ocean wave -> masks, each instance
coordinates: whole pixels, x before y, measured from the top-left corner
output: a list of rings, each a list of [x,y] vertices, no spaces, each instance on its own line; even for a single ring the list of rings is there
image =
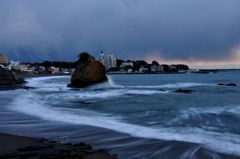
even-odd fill
[[[143,95],[148,96],[156,94],[165,94],[169,93],[168,91],[164,91],[146,90],[140,90],[142,91],[136,90],[128,90],[122,89],[124,90],[118,89],[114,90],[106,90],[88,91],[72,91],[64,92],[56,94],[51,93],[49,94],[44,94],[46,95],[42,96],[48,100],[57,100],[57,101],[65,99],[70,100],[68,101],[75,100],[84,100],[101,99],[105,99],[123,96],[134,95]]]
[[[200,83],[184,82],[179,82],[177,83],[168,84],[158,85],[154,85],[150,86],[146,85],[140,86],[125,86],[128,88],[186,88],[190,87],[205,86],[217,86],[213,84]]]
[[[98,84],[93,85],[87,88],[87,90],[101,89],[105,88],[117,88],[122,89],[126,88],[127,89],[131,88],[144,89],[153,89],[170,88],[168,89],[175,88],[186,88],[190,87],[207,86],[216,86],[215,84],[203,83],[185,82],[180,82],[168,84],[156,85],[145,85],[129,86],[125,86],[116,84],[110,76],[108,76],[108,81]],[[46,89],[51,90],[49,89],[60,88],[67,88],[67,83],[58,83],[51,82],[49,83],[45,81],[49,81],[53,79],[60,79],[69,78],[68,80],[70,81],[70,77],[68,76],[60,76],[58,77],[46,77],[32,78],[27,80],[28,82],[28,86]]]
[[[192,83],[188,82],[167,84],[152,86],[125,86],[117,85],[110,77],[108,82],[103,83],[86,88],[87,89],[72,90],[66,87],[67,83],[66,82],[68,77],[45,77],[41,78],[28,79],[28,85],[32,87],[36,87],[37,89],[26,91],[14,99],[10,106],[12,110],[33,116],[35,116],[45,120],[68,123],[71,124],[87,125],[109,129],[119,132],[129,134],[136,137],[151,138],[156,139],[169,140],[184,141],[188,142],[199,143],[210,149],[220,152],[240,156],[240,136],[234,134],[217,132],[200,128],[188,127],[167,126],[170,128],[158,127],[150,127],[128,123],[122,120],[121,117],[111,117],[111,114],[104,114],[81,109],[57,107],[47,104],[47,102],[54,104],[54,101],[59,102],[63,102],[63,99],[74,100],[91,99],[106,99],[116,97],[131,95],[142,95],[165,94],[171,93],[168,91],[162,91],[156,89],[164,89],[205,86],[215,86],[217,85],[202,83]],[[240,108],[236,107],[209,108],[203,107],[205,108],[195,108],[183,109],[179,111],[179,115],[176,119],[176,121],[183,121],[192,117],[201,117],[202,114],[221,114],[226,112],[238,115],[239,110]],[[61,83],[59,78],[64,78]],[[54,79],[58,80],[55,83]],[[147,111],[146,115],[149,115]]]
[[[65,81],[66,83],[66,78],[70,78],[67,76],[63,76],[59,77],[45,77],[29,79],[28,82],[28,86],[38,88],[33,91],[36,92],[51,92],[49,93],[42,94],[43,97],[54,100],[59,101],[59,99],[66,99],[70,100],[83,99],[83,100],[87,99],[103,99],[122,96],[127,95],[147,95],[160,94],[164,94],[169,93],[169,91],[155,90],[141,90],[135,89],[125,88],[122,86],[115,84],[111,77],[108,77],[109,81],[105,82],[88,87],[88,88],[72,90],[72,89],[67,87]],[[59,79],[63,79],[63,82],[59,82]],[[57,82],[55,81],[51,81],[54,79],[58,80]]]
[[[230,105],[226,106],[209,106],[195,107],[191,107],[179,109],[175,118],[173,118],[165,123],[167,126],[182,127],[197,127],[203,129],[207,131],[215,131],[224,133],[225,132],[234,132],[238,131],[236,125],[240,119],[240,106],[238,105]]]
[[[185,110],[180,110],[179,113],[186,117],[186,118],[190,116],[198,116],[206,114],[220,115],[223,114],[232,114],[240,117],[240,105],[228,105],[226,106],[213,106],[209,107],[203,106],[205,107],[196,108],[192,107],[184,109]]]
[[[31,84],[33,84],[38,83],[42,81],[45,82],[46,80],[57,79],[66,78],[70,78],[70,76],[52,76],[48,77],[38,77],[28,78],[25,80]]]
[[[68,86],[67,88],[67,83],[64,82],[70,80],[70,77],[68,76],[55,76],[53,77],[44,77],[30,78],[26,80],[27,82],[27,86],[31,87],[36,88],[41,91],[56,91],[65,90],[69,90]],[[64,81],[62,82],[60,82],[59,79],[64,79]],[[57,80],[59,81],[55,81],[56,80]]]
[[[87,90],[94,90],[101,89],[116,88],[114,89],[120,88],[124,88],[124,86],[116,84],[110,76],[107,76],[108,80],[105,82],[93,85],[88,87]]]
[[[42,101],[32,94],[26,93],[26,94],[18,97],[11,103],[10,109],[26,114],[38,117],[42,119],[47,120],[67,123],[72,124],[88,125],[98,127],[109,129],[119,132],[129,134],[136,137],[151,138],[155,139],[170,140],[190,142],[195,143],[199,143],[203,145],[207,148],[211,149],[215,151],[240,156],[240,144],[239,135],[229,134],[223,134],[209,131],[205,131],[201,129],[191,128],[157,128],[142,126],[124,122],[119,118],[111,117],[111,114],[102,114],[91,111],[88,111],[80,109],[63,108],[59,107],[53,107],[48,105]]]

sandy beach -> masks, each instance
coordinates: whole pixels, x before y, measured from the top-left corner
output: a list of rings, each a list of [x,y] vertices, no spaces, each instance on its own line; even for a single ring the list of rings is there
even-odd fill
[[[91,146],[84,143],[72,144],[68,143],[68,144],[57,143],[57,142],[44,139],[39,139],[27,137],[17,136],[8,134],[0,133],[0,158],[5,159],[29,159],[27,158],[36,159],[61,159],[65,158],[72,159],[107,159],[116,159],[115,155],[111,155],[104,150],[94,150]]]
[[[0,132],[0,158],[7,158],[11,159],[12,158],[16,159],[29,158],[37,158],[44,159],[53,158],[60,159],[65,158],[72,159],[70,158],[85,159],[114,159],[117,158],[113,155],[111,155],[104,150],[100,149],[94,150],[91,146],[84,143],[73,144],[69,143],[65,143],[65,144],[49,140],[36,138],[26,137],[22,136],[18,136]],[[25,79],[30,78],[49,77],[62,76],[66,76],[66,74],[53,74],[55,75],[49,74],[16,74],[17,78],[23,78]],[[19,86],[1,87],[2,91],[8,90],[23,89],[29,89],[29,87],[22,85]]]
[[[107,152],[117,155],[117,158],[127,159],[138,158],[165,158],[172,159],[187,156],[187,158],[198,158],[211,159],[215,156],[225,159],[238,159],[239,157],[234,153],[222,151],[222,149],[216,149],[226,145],[223,143],[215,144],[214,140],[206,141],[216,147],[210,148],[206,145],[195,137],[191,140],[191,136],[184,133],[172,133],[168,131],[165,133],[157,132],[157,129],[153,129],[145,126],[134,125],[129,122],[123,122],[114,118],[105,116],[95,112],[83,110],[93,108],[98,109],[112,106],[116,109],[121,107],[115,107],[115,101],[122,97],[127,98],[135,104],[136,100],[133,96],[139,97],[139,89],[133,88],[125,88],[123,92],[121,88],[117,89],[115,84],[110,82],[113,88],[105,88],[104,84],[102,89],[97,88],[78,90],[70,90],[65,86],[69,81],[70,77],[61,77],[51,78],[56,75],[37,76],[24,76],[27,80],[27,84],[30,88],[26,90],[22,89],[18,89],[13,91],[2,91],[0,98],[1,103],[0,124],[1,126],[0,131],[6,134],[0,134],[0,151],[0,158],[95,158],[99,159],[104,158],[116,158],[116,156],[109,155]],[[113,79],[118,77],[120,81],[127,77],[131,82],[131,77],[134,83],[139,76],[127,76],[114,76]],[[111,98],[114,92],[126,93],[126,95],[117,94],[116,98],[111,99],[105,96],[101,97],[106,90]],[[157,92],[156,97],[159,98],[162,92],[158,90],[154,91],[151,87],[146,93]],[[140,114],[141,119],[144,118],[153,116],[155,114]],[[233,151],[237,149],[236,145],[228,147],[229,151]],[[148,86],[142,86],[145,94]],[[216,85],[211,87],[211,89],[220,87]],[[48,105],[49,99],[53,105]],[[171,94],[178,97],[180,94]],[[184,98],[189,96],[185,95],[180,97]],[[143,98],[149,97],[144,94]],[[43,98],[47,103],[42,102]],[[205,138],[205,134],[200,134]],[[184,138],[177,139],[179,136]],[[230,89],[226,87],[221,89]],[[122,105],[126,104],[124,100]],[[29,137],[19,137],[21,136],[27,136]],[[15,134],[20,136],[10,135]],[[162,84],[161,87],[166,85]],[[104,151],[98,149],[104,149]]]

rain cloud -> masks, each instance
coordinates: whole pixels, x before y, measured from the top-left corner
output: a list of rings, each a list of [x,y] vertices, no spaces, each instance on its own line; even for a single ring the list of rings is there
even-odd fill
[[[164,0],[76,0],[48,0],[44,1],[40,0],[0,0],[0,52],[4,53],[14,60],[18,59],[25,61],[52,60],[74,60],[77,56],[79,52],[87,51],[98,57],[100,50],[104,50],[106,53],[113,54],[120,58],[127,59],[142,59],[149,56],[157,56],[167,60],[211,60],[215,61],[229,59],[234,55],[234,50],[240,48],[240,0],[234,0]]]

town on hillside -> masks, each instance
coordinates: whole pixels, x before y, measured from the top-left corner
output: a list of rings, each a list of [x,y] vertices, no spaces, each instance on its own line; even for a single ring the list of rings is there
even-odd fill
[[[142,60],[122,60],[111,54],[106,54],[102,51],[100,51],[99,60],[105,67],[107,73],[112,74],[150,74],[177,73],[185,73],[189,72],[196,73],[206,73],[201,70],[190,70],[188,66],[184,64],[174,64],[170,65],[164,64],[160,64],[156,61],[152,61],[151,63],[147,63],[146,61]],[[74,71],[75,66],[76,68],[76,62],[53,61],[45,61],[41,63],[22,63],[19,61],[13,61],[8,59],[4,54],[0,54],[0,67],[1,69],[5,69],[12,70],[13,72],[21,74],[21,73],[28,74],[72,74]]]
[[[160,64],[156,61],[152,61],[150,64],[143,60],[128,60],[126,61],[118,59],[113,55],[105,55],[103,51],[100,52],[99,60],[105,67],[106,71],[110,73],[185,73],[189,71],[189,67],[187,65],[181,64],[176,64],[170,65],[164,64]]]

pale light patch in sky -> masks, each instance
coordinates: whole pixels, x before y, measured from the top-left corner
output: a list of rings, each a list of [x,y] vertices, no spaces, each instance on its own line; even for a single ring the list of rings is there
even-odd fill
[[[234,49],[230,52],[232,53],[227,55],[233,55],[228,58],[224,60],[199,60],[195,59],[185,60],[180,60],[176,59],[170,60],[164,58],[160,56],[162,54],[160,53],[153,53],[146,56],[145,55],[145,60],[150,63],[154,60],[159,62],[161,64],[186,64],[190,66],[190,68],[195,69],[227,69],[225,68],[232,69],[240,69],[240,47]]]

